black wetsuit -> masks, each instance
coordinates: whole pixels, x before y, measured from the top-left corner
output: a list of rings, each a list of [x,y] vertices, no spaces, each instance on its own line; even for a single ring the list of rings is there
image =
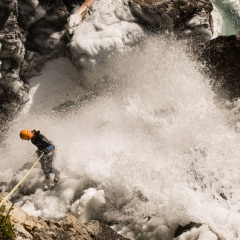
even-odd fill
[[[33,130],[34,136],[31,140],[32,143],[36,146],[37,146],[38,150],[41,151],[45,151],[43,152],[48,153],[55,149],[55,147],[52,143],[52,142],[47,139],[44,135],[40,134],[40,131],[38,130]]]
[[[50,174],[52,173],[59,175],[60,173],[57,169],[53,168],[53,161],[55,158],[55,147],[52,143],[52,142],[47,139],[44,135],[40,134],[40,131],[38,130],[33,130],[34,136],[31,140],[31,141],[38,149],[37,153],[39,157],[41,156],[40,162],[41,164],[42,169],[45,175],[45,178],[48,179],[50,178]],[[44,152],[44,154],[42,157],[42,152]]]

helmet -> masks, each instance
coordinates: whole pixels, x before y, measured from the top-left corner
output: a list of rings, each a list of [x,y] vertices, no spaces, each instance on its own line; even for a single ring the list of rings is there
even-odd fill
[[[20,133],[20,138],[24,140],[30,140],[34,135],[34,133],[27,129],[23,129]]]

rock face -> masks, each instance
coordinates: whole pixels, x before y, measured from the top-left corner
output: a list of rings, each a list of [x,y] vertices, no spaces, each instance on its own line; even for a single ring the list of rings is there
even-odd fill
[[[93,220],[85,224],[81,223],[76,217],[70,214],[65,216],[62,220],[58,222],[44,219],[43,218],[30,216],[20,208],[14,207],[12,211],[10,212],[11,220],[14,225],[14,229],[15,235],[14,239],[18,240],[22,239],[29,240],[27,239],[40,240],[61,240],[65,239],[70,240],[119,240],[127,240],[127,239],[118,234],[108,226]],[[12,203],[8,202],[6,204],[7,209],[9,209]]]
[[[38,74],[44,62],[50,59],[65,55],[66,44],[65,29],[65,25],[67,21],[68,11],[64,4],[60,1],[53,2],[51,1],[39,1],[5,0],[4,4],[0,4],[0,11],[1,15],[0,20],[0,67],[1,71],[0,80],[0,126],[15,116],[21,105],[28,100],[28,85],[25,81],[31,77]]]
[[[190,37],[199,43],[209,41],[212,35],[212,19],[211,14],[213,7],[209,0],[192,0],[188,1],[184,0],[179,0],[175,1],[171,0],[132,0],[130,3],[132,11],[145,23],[149,26],[158,30],[163,31],[173,31],[181,37]]]
[[[216,233],[208,226],[204,224],[191,222],[190,223],[184,226],[179,225],[175,232],[174,236],[174,240],[178,240],[191,238],[194,235],[198,235],[199,237],[199,239],[212,239],[221,240],[225,240],[225,238],[221,236]]]
[[[56,57],[64,53],[64,49],[66,44],[65,40],[65,29],[64,25],[66,24],[68,15],[67,9],[61,1],[57,1],[54,3],[51,1],[48,2],[42,1],[37,5],[34,5],[33,1],[29,1],[29,3],[25,1],[19,0],[19,11],[20,13],[18,18],[19,26],[21,27],[28,33],[26,39],[25,45],[27,50],[37,52],[43,55],[48,55],[48,57]]]
[[[64,4],[60,1],[52,2],[54,1],[47,1],[43,0],[38,2],[30,1],[26,2],[26,1],[19,0],[19,11],[18,22],[20,27],[25,30],[26,36],[26,40],[24,44],[26,49],[24,64],[22,64],[21,73],[21,78],[26,80],[33,76],[38,74],[44,62],[50,59],[57,58],[55,57],[65,56],[66,44],[65,25],[67,21],[68,13],[67,9]]]
[[[210,41],[205,44],[200,55],[201,60],[206,62],[206,74],[210,75],[213,79],[213,89],[221,95],[222,97],[230,99],[236,98],[240,96],[240,36],[231,35],[233,36],[220,36]]]
[[[17,23],[18,8],[17,1],[16,0],[12,1],[5,1],[5,3],[0,5],[0,11],[1,15],[0,22],[0,63],[1,63],[0,67],[1,71],[0,80],[0,124],[4,122],[16,112],[22,104],[28,100],[28,94],[27,96],[28,86],[20,78],[21,65],[22,65],[25,53],[25,48],[24,44],[25,38],[23,32],[19,27]]]
[[[91,7],[88,15],[84,19],[83,23],[80,15],[75,13],[70,16],[67,27],[70,39],[68,46],[69,57],[70,57],[73,63],[79,67],[83,67],[87,68],[104,62],[116,53],[120,54],[129,52],[132,49],[142,40],[146,33],[145,30],[136,17],[134,17],[130,10],[128,3],[121,0],[115,0],[114,5],[111,0],[105,0],[101,1],[95,1]]]

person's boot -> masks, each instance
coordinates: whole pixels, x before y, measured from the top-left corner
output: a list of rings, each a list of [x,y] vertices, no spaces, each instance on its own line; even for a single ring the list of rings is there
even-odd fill
[[[54,183],[57,183],[59,181],[60,177],[60,172],[58,170],[55,174],[54,179]]]
[[[45,191],[49,189],[50,183],[50,176],[49,178],[45,178],[45,180],[43,182],[43,186]]]

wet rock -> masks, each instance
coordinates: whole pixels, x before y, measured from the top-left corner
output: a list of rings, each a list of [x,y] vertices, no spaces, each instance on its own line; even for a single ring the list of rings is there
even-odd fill
[[[142,21],[150,27],[158,31],[166,32],[173,31],[181,38],[193,38],[197,43],[201,42],[205,42],[211,39],[212,33],[212,19],[211,14],[213,7],[209,0],[189,0],[191,1],[181,0],[176,1],[168,0],[130,0],[130,4],[132,12],[138,16]]]
[[[27,50],[37,52],[43,54],[48,54],[48,57],[61,55],[64,51],[65,44],[65,25],[67,21],[68,12],[64,4],[60,1],[53,2],[49,0],[49,4],[47,4],[43,1],[35,2],[28,2],[19,0],[19,11],[20,13],[18,18],[20,27],[21,27],[28,32],[25,44]]]
[[[93,236],[93,239],[96,240],[111,240],[109,239],[114,240],[127,240],[127,238],[125,238],[118,234],[111,228],[108,226],[104,224],[99,223],[99,227],[100,227],[99,231],[96,235],[96,232]]]
[[[108,226],[100,223],[97,221],[91,221],[85,224],[81,223],[76,217],[71,214],[66,215],[63,219],[59,221],[47,220],[43,218],[39,217],[30,216],[24,211],[21,208],[14,206],[12,211],[10,212],[11,220],[14,225],[15,239],[26,239],[43,240],[41,239],[56,240],[68,239],[77,240],[81,239],[84,240],[128,240],[117,233]],[[6,202],[6,209],[8,209],[12,206],[11,202]]]
[[[68,50],[69,56],[74,64],[80,67],[88,68],[92,65],[95,65],[106,61],[113,55],[117,53],[122,54],[129,52],[141,42],[150,32],[165,33],[173,33],[180,38],[188,39],[192,47],[194,47],[199,44],[210,40],[213,34],[212,27],[212,19],[211,14],[213,7],[209,0],[201,0],[203,1],[194,0],[188,1],[184,0],[180,1],[164,0],[140,0],[116,1],[114,5],[108,1],[104,0],[100,2],[95,0],[83,22],[79,15],[74,14],[69,17],[67,26],[69,39]],[[106,6],[103,13],[102,5]]]
[[[0,109],[0,124],[4,123],[13,116],[14,116],[19,109],[22,103],[26,102],[28,99],[27,91],[28,93],[28,85],[20,79],[19,74],[21,69],[21,65],[23,61],[25,53],[25,48],[24,44],[25,38],[24,33],[19,27],[17,23],[18,9],[18,5],[16,0],[11,1],[7,1],[3,4],[0,5],[0,12],[3,12],[0,30],[0,68],[1,72],[0,77],[0,100],[1,104]]]
[[[89,69],[91,66],[102,63],[117,53],[124,53],[135,47],[141,41],[145,35],[144,30],[140,24],[139,26],[139,21],[131,12],[128,4],[124,1],[116,0],[114,4],[109,1],[103,0],[102,2],[94,1],[83,21],[81,15],[73,13],[68,20],[67,28],[69,39],[68,49],[69,57],[75,65],[79,67]],[[102,5],[106,6],[103,9]]]
[[[65,25],[69,14],[63,2],[61,1],[39,1],[7,0],[0,4],[0,70],[0,120],[0,124],[3,125],[10,121],[16,114],[20,108],[28,99],[28,93],[29,87],[26,80],[38,74],[43,64],[48,60],[61,56],[65,56],[66,41],[65,32]]]
[[[191,237],[193,236],[198,236],[198,239],[211,239],[222,240],[226,240],[225,238],[219,235],[213,231],[210,227],[205,224],[199,223],[191,222],[183,226],[179,225],[175,232],[174,236],[174,240],[187,239],[193,238]]]
[[[19,25],[26,33],[26,40],[24,44],[26,49],[24,58],[21,69],[20,76],[22,79],[26,80],[33,76],[38,75],[43,64],[47,61],[61,56],[65,56],[66,52],[67,39],[65,33],[65,25],[69,14],[65,5],[61,0],[57,1],[48,1],[44,0],[38,1],[29,1],[19,0],[19,12],[18,21]]]
[[[179,225],[175,232],[174,236],[175,238],[179,236],[185,232],[189,231],[194,227],[199,228],[201,225],[202,224],[191,222],[190,223],[184,226]]]
[[[204,44],[200,52],[200,57],[201,61],[205,62],[205,73],[213,79],[212,83],[214,91],[220,96],[224,98],[231,99],[236,98],[240,96],[240,35],[233,35],[231,36],[220,36]]]
[[[11,6],[10,6],[6,4],[0,4],[0,29],[1,31],[3,27],[6,23],[11,13]]]
[[[80,223],[73,215],[67,215],[61,222],[60,224],[64,230],[65,232],[69,231],[75,235],[79,235],[77,236],[81,239],[87,240],[91,240],[91,238],[87,230],[84,225],[85,224]]]

